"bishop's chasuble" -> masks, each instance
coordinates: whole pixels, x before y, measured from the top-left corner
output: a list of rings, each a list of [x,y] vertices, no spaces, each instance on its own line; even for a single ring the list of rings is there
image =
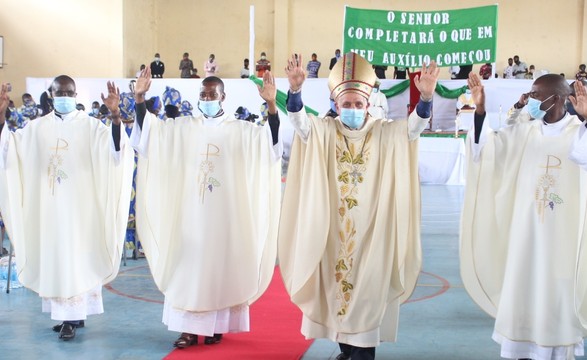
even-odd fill
[[[418,176],[418,136],[427,124],[427,119],[420,119],[414,111],[409,121],[387,121],[369,117],[364,127],[358,130],[348,130],[338,119],[307,117],[304,111],[288,114],[296,130],[289,166],[287,182],[283,202],[279,236],[279,259],[285,285],[293,301],[304,313],[302,332],[308,338],[323,337],[361,347],[377,346],[380,340],[395,341],[400,304],[412,294],[421,266],[420,223],[420,186]]]
[[[587,332],[587,307],[585,303],[587,286],[586,239],[585,221],[587,201],[587,137],[579,137],[578,130],[586,131],[577,117],[568,115],[557,123],[547,125],[539,120],[522,123],[495,132],[484,129],[482,136],[485,140],[475,147],[471,147],[471,135],[467,138],[469,154],[467,184],[461,226],[461,275],[468,293],[481,308],[495,318],[494,339],[502,344],[502,357],[505,341],[530,343],[544,347],[560,347],[580,343]]]
[[[178,310],[193,312],[211,312],[253,302],[265,291],[271,279],[276,262],[277,230],[281,190],[279,157],[274,154],[269,125],[260,126],[225,115],[221,118],[183,117],[160,121],[147,112],[142,130],[135,126],[131,139],[140,156],[138,164],[136,216],[137,230],[157,286],[165,295],[167,304]]]
[[[0,206],[9,236],[14,245],[17,258],[18,277],[21,283],[45,298],[69,298],[83,294],[113,280],[118,273],[127,225],[133,166],[133,151],[125,134],[121,131],[120,152],[115,152],[112,137],[112,129],[105,126],[99,121],[82,112],[74,111],[62,119],[51,113],[31,122],[24,128],[13,133],[4,128],[1,141],[3,152],[0,174]]]

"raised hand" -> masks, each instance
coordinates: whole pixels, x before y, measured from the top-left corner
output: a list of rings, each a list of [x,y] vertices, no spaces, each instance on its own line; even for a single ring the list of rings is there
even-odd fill
[[[302,85],[305,80],[306,76],[306,72],[303,66],[302,55],[300,54],[296,59],[296,55],[292,55],[288,61],[286,66],[285,71],[287,75],[290,86],[290,90],[297,91],[301,89]]]
[[[147,92],[150,88],[151,84],[151,71],[149,67],[147,67],[141,71],[140,75],[137,79],[135,86],[135,99],[138,104],[144,102],[144,97]]]
[[[276,112],[276,95],[277,91],[276,89],[274,77],[270,71],[265,71],[263,78],[263,86],[257,85],[258,90],[261,97],[266,101],[268,105],[268,109],[270,113],[275,114]]]
[[[481,114],[485,114],[485,98],[484,87],[482,84],[481,80],[477,74],[470,71],[468,81],[468,86],[471,92],[472,98],[476,106],[476,113]]]
[[[517,103],[520,109],[528,104],[529,93],[523,93],[520,97],[520,98]]]
[[[574,81],[575,96],[570,95],[569,98],[576,112],[584,118],[587,118],[587,91],[585,87],[581,81]]]
[[[422,99],[427,101],[432,100],[440,71],[435,61],[431,61],[429,66],[423,65],[421,69],[421,73],[419,76],[415,76],[414,81],[416,86],[420,92]]]
[[[10,99],[8,95],[8,84],[6,83],[2,83],[0,87],[0,125],[5,123],[6,117],[5,119],[6,110],[8,107]]]
[[[102,92],[101,94],[101,98],[103,102],[108,108],[112,116],[112,120],[115,125],[119,125],[121,123],[120,114],[119,104],[120,100],[120,96],[119,89],[115,86],[114,82],[108,81],[107,84],[108,93],[106,98]]]

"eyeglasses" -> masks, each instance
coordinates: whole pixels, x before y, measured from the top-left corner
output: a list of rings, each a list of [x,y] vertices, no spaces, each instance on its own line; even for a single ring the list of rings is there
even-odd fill
[[[64,96],[71,97],[75,97],[76,94],[75,91],[64,91],[58,90],[53,92],[54,96],[59,97],[66,97]]]

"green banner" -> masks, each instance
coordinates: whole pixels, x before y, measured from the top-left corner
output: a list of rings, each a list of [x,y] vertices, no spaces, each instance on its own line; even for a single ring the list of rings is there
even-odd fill
[[[393,11],[351,8],[347,6],[345,10],[343,49],[345,53],[351,51],[364,57],[374,65],[406,67],[419,67],[433,59],[440,66],[464,65],[495,62],[497,27],[497,5],[480,7],[463,9],[419,12]]]

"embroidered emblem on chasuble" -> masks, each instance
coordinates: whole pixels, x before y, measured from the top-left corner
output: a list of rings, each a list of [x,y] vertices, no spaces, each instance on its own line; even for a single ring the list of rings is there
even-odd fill
[[[49,161],[48,168],[48,175],[49,187],[53,196],[55,193],[55,189],[56,183],[60,185],[62,181],[68,178],[67,173],[62,169],[64,151],[68,151],[68,143],[65,139],[57,138],[56,140],[56,144],[54,147],[50,147]]]
[[[215,188],[220,187],[220,182],[215,178],[210,175],[214,172],[215,166],[214,159],[220,156],[220,147],[216,145],[212,144],[206,144],[206,149],[204,153],[200,154],[203,158],[199,165],[199,169],[198,182],[200,185],[200,190],[199,194],[201,203],[204,203],[206,192],[212,192]]]
[[[552,212],[555,208],[555,205],[559,205],[563,203],[562,199],[556,192],[558,170],[562,170],[562,163],[561,159],[553,155],[546,155],[545,166],[540,166],[545,169],[543,174],[539,176],[535,192],[535,197],[538,214],[542,223],[544,219],[545,210],[549,207]]]
[[[337,130],[336,147],[337,175],[339,198],[339,207],[338,211],[339,219],[339,248],[335,268],[335,280],[338,285],[336,297],[338,304],[337,316],[343,317],[347,314],[347,310],[351,301],[354,287],[353,282],[353,266],[355,251],[357,246],[355,220],[353,216],[353,208],[360,206],[357,197],[360,185],[364,180],[364,174],[369,157],[371,132],[367,133],[364,139],[357,142],[350,141]]]

